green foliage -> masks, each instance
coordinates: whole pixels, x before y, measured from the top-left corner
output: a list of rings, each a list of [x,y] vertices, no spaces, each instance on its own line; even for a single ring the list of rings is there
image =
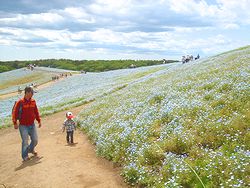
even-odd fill
[[[164,158],[164,154],[163,150],[159,147],[157,143],[154,144],[145,149],[143,155],[144,156],[143,159],[143,163],[149,165],[161,165]]]
[[[12,70],[13,69],[15,69],[10,66],[4,65],[0,65],[0,73]]]
[[[150,99],[149,103],[152,105],[156,104],[160,104],[161,102],[164,98],[164,96],[160,95],[158,95]]]
[[[34,74],[27,75],[23,77],[15,79],[11,79],[1,83],[0,88],[0,89],[4,89],[12,86],[17,86],[22,84],[26,84],[30,83],[35,80],[36,80],[36,81],[40,79],[40,80],[47,76],[47,74],[43,73],[32,73]]]
[[[20,68],[25,67],[29,64],[35,64],[39,66],[42,66],[56,68],[79,71],[83,70],[89,72],[99,72],[112,70],[129,68],[131,64],[133,64],[137,67],[154,65],[161,64],[162,64],[163,60],[84,60],[80,61],[78,60],[58,59],[59,60],[53,59],[48,59],[46,60],[22,61],[12,61],[0,62],[0,72],[3,72],[11,70]],[[171,63],[176,62],[175,60],[167,60],[166,63]]]
[[[135,185],[135,184],[138,180],[139,179],[139,175],[137,170],[135,168],[131,167],[132,168],[126,169],[123,171],[124,178],[125,177],[127,182],[133,185]]]

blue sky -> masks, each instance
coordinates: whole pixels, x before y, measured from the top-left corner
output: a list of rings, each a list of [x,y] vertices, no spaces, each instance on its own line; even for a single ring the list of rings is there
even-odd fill
[[[188,55],[192,54],[195,56],[199,53],[202,57],[206,57],[230,50],[250,44],[250,0],[160,0],[42,0],[0,0],[0,60],[22,60],[55,58],[78,59],[181,59],[181,55]]]

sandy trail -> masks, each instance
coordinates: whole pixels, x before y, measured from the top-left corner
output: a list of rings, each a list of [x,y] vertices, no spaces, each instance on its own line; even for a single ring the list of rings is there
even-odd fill
[[[23,163],[20,155],[21,145],[21,139],[18,130],[14,130],[12,127],[0,130],[0,188],[3,187],[37,188],[58,187],[62,188],[75,187],[87,188],[94,187],[111,188],[128,187],[123,181],[120,175],[120,169],[113,167],[112,163],[106,160],[96,156],[94,147],[83,133],[77,130],[74,135],[74,140],[77,144],[70,146],[66,144],[66,133],[62,133],[60,129],[65,117],[65,113],[64,111],[43,118],[42,121],[43,127],[38,130],[39,143],[36,149],[38,152],[38,157],[32,157],[31,160]],[[71,110],[76,116],[84,106],[83,106],[72,109]]]

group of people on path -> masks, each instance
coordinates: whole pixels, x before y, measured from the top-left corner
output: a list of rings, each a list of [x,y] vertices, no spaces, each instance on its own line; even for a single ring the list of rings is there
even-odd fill
[[[12,114],[12,118],[13,124],[15,129],[19,129],[20,134],[22,141],[21,154],[23,161],[27,161],[30,160],[29,153],[33,154],[35,157],[38,153],[35,150],[36,145],[37,147],[38,142],[38,138],[37,129],[35,124],[35,120],[37,120],[38,124],[38,128],[41,128],[42,126],[41,120],[38,108],[35,99],[32,98],[34,94],[34,92],[33,87],[29,86],[27,86],[24,90],[24,97],[16,102],[13,107]],[[76,130],[76,124],[73,119],[74,117],[72,113],[73,112],[67,112],[66,115],[66,119],[63,124],[62,129],[63,133],[66,129],[67,134],[66,139],[68,144],[72,144],[74,143],[73,138],[74,130]],[[29,136],[31,141],[29,142]]]
[[[194,59],[193,55],[182,56],[182,62],[183,64],[189,62],[189,61],[198,60],[200,57],[199,53]]]
[[[27,64],[27,69],[31,70],[32,72],[34,69],[37,65],[35,64],[29,64],[28,66]]]
[[[68,73],[61,73],[57,75],[55,75],[51,77],[52,81],[59,80],[59,79],[64,77],[67,78],[68,76],[72,76],[72,73],[70,72]]]

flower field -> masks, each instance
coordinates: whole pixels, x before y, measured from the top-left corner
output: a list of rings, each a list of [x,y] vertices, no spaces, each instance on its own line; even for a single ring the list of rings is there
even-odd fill
[[[92,101],[77,117],[78,125],[91,139],[96,146],[96,153],[122,167],[122,175],[127,183],[141,187],[206,187],[210,188],[217,187],[250,187],[250,181],[250,94],[250,46],[249,46],[212,57],[191,62],[186,64],[176,63],[131,69],[126,69],[97,73],[80,74],[69,77],[41,90],[34,96],[42,114],[48,114]],[[10,121],[11,107],[18,97],[0,100],[0,125]],[[9,72],[0,74],[1,83],[6,78],[5,74],[13,75]]]
[[[122,89],[97,99],[78,116],[78,123],[96,145],[97,154],[106,158],[121,166],[123,170],[122,174],[127,182],[133,185],[145,187],[250,187],[250,181],[250,105],[250,46],[209,58],[182,65],[178,63],[136,80],[132,82]]]
[[[168,66],[174,66],[172,65],[163,65],[159,66],[143,67],[136,69],[124,69],[120,70],[97,73],[77,74],[55,82],[54,84],[43,89],[38,91],[34,96],[40,109],[42,115],[45,114],[50,114],[73,106],[77,106],[93,100],[104,95],[111,93],[124,87],[128,84],[147,76],[149,76],[153,73],[164,69]],[[1,111],[0,112],[0,126],[4,124],[10,124],[10,116],[12,107],[15,101],[24,96],[21,93],[20,95],[6,99],[0,100]],[[24,70],[20,69],[16,71],[12,71],[0,74],[9,74],[9,78],[17,76],[16,72],[20,73],[19,77],[21,77]],[[55,69],[42,68],[47,70],[45,72],[53,72]],[[16,75],[12,75],[13,72]]]

